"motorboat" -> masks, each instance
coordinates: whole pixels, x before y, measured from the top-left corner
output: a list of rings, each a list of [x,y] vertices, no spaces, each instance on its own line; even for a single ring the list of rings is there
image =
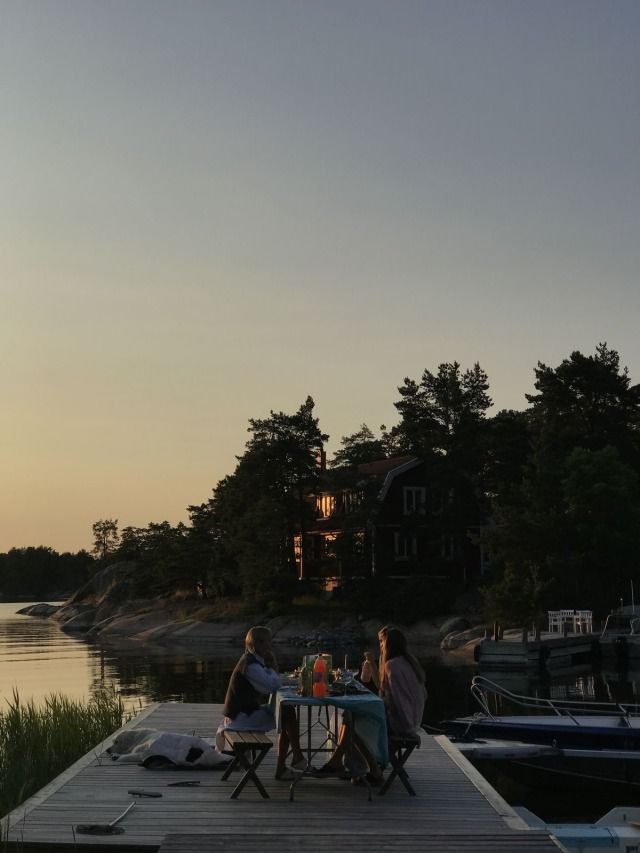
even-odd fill
[[[626,668],[633,659],[637,662],[640,657],[640,616],[636,615],[635,606],[632,611],[626,608],[610,614],[607,618],[602,631],[598,638],[599,649],[604,658],[609,658],[613,657],[619,666]]]
[[[520,696],[482,676],[475,676],[470,690],[482,710],[474,715],[445,721],[442,725],[450,738],[465,756],[491,781],[500,773],[528,787],[589,790],[604,785],[632,787],[640,794],[640,706],[590,701],[576,701]],[[491,709],[491,705],[498,709],[522,707],[528,714],[499,714]]]
[[[569,853],[582,853],[587,850],[591,853],[610,853],[615,850],[624,853],[640,850],[640,807],[617,807],[612,809],[601,818],[593,823],[547,823],[526,808],[517,806],[513,808],[531,829],[543,829],[553,835]]]
[[[471,691],[481,710],[473,715],[444,721],[442,725],[448,735],[459,741],[468,741],[479,737],[544,745],[558,748],[601,749],[631,751],[640,750],[640,705],[589,701],[579,702],[518,695],[478,674],[472,680]],[[500,714],[490,711],[491,697],[496,708],[505,707],[523,708],[528,713],[512,714]]]

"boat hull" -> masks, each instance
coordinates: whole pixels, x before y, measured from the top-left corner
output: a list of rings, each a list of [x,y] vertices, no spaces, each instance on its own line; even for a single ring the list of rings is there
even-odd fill
[[[548,755],[526,758],[480,758],[467,751],[462,752],[489,781],[498,781],[500,776],[506,777],[519,786],[527,789],[564,792],[569,791],[602,794],[604,787],[614,787],[620,791],[618,798],[633,788],[633,801],[637,801],[640,794],[640,761],[636,759],[626,759],[606,758],[596,755],[582,756],[573,756],[562,753],[556,756]]]
[[[625,751],[640,751],[640,722],[637,718],[607,717],[572,717],[544,716],[488,718],[482,715],[445,721],[443,725],[447,734],[462,741],[483,738],[538,744],[561,748],[578,748],[591,750],[606,749]]]

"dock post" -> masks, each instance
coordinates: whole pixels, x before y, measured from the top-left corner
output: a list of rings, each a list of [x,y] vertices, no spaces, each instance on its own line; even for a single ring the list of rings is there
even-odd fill
[[[528,631],[526,627],[523,627],[522,632],[522,643],[526,645],[528,641]]]
[[[499,625],[497,621],[494,622],[493,633],[493,638],[496,642],[499,638]]]

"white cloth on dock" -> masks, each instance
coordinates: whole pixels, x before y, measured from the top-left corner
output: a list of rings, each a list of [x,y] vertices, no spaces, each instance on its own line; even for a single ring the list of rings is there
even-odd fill
[[[211,768],[226,764],[229,759],[220,753],[215,746],[204,739],[193,735],[159,731],[154,729],[126,729],[118,734],[108,751],[114,761],[121,763],[129,763],[159,766],[164,760],[168,766],[195,768]]]

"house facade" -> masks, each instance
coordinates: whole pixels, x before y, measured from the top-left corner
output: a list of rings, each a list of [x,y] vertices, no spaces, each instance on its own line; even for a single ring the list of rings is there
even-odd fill
[[[453,517],[453,493],[430,488],[426,462],[412,456],[401,456],[362,464],[350,469],[323,470],[319,492],[310,499],[313,519],[294,539],[297,578],[320,581],[326,589],[333,589],[354,578],[389,577],[403,579],[418,575],[450,578],[465,583],[482,573],[483,559],[479,546],[473,542],[473,530],[460,530]]]
[[[298,533],[295,540],[296,566],[299,579],[321,580],[327,589],[341,585],[346,579],[376,576],[381,573],[387,576],[405,577],[426,571],[428,562],[426,465],[417,458],[404,456],[362,464],[353,469],[323,472],[322,488],[313,498],[313,520],[308,529]]]

